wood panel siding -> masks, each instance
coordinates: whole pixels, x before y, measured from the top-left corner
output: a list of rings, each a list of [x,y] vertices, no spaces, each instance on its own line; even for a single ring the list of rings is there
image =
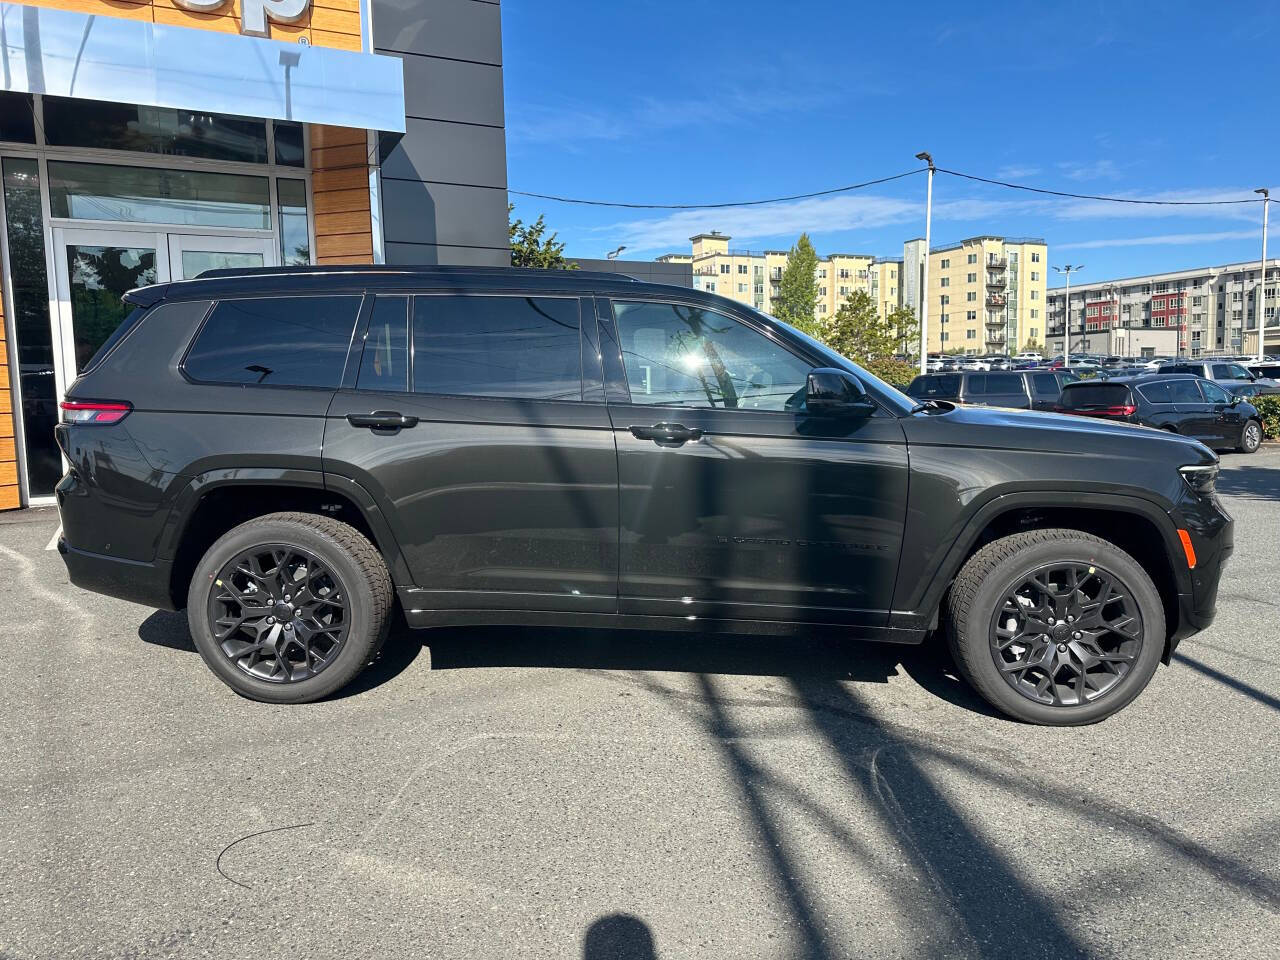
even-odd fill
[[[330,126],[310,125],[313,215],[316,243],[315,257],[318,264],[350,263],[373,263],[372,227],[368,181],[370,157],[365,130]]]
[[[14,0],[20,4],[105,16],[148,21],[160,24],[235,33],[240,33],[240,8],[238,0],[229,0],[213,13],[199,13],[180,7],[172,0]],[[361,49],[361,25],[359,0],[313,0],[309,12],[298,24],[283,24],[267,19],[269,37],[279,41],[296,42],[303,38],[313,45],[356,51]]]
[[[8,347],[3,302],[3,289],[0,287],[0,511],[20,507],[20,499],[17,472],[15,436]]]

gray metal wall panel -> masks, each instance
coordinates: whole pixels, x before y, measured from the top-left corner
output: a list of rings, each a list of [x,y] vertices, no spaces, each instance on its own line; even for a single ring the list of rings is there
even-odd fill
[[[387,262],[509,264],[500,7],[489,0],[371,0],[375,51],[399,56],[404,66],[407,133],[389,150],[382,167],[382,227]]]
[[[382,160],[382,176],[402,179],[425,180],[489,187],[506,187],[505,135],[503,128],[414,119],[408,119],[406,133],[391,152]]]
[[[510,266],[510,254],[508,249],[477,248],[430,244],[400,243],[393,242],[386,245],[386,263],[401,265],[435,265],[439,264],[489,266]]]
[[[505,189],[500,189],[383,179],[383,228],[387,242],[411,242],[501,248],[507,245],[507,195]],[[500,233],[494,230],[494,224],[503,225]]]
[[[403,60],[406,97],[406,111],[409,117],[440,120],[450,120],[501,127],[505,123],[502,67],[408,54],[393,54]]]
[[[499,5],[478,0],[373,0],[374,48],[500,65],[502,61]]]

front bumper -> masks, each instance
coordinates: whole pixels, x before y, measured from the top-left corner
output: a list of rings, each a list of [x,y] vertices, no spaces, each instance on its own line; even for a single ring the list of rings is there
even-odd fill
[[[171,562],[167,561],[143,562],[123,559],[76,549],[67,544],[65,537],[59,537],[57,548],[66,565],[71,583],[80,588],[160,609],[175,610],[170,593]]]

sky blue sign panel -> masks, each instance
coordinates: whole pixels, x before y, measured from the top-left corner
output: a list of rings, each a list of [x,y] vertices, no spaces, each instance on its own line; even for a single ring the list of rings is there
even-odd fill
[[[403,66],[398,58],[236,35],[0,2],[0,90],[44,94],[398,132],[405,132]]]

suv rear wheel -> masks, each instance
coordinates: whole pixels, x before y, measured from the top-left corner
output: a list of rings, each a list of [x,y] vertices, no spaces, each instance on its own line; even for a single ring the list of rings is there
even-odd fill
[[[268,703],[300,703],[319,699],[347,684],[375,658],[389,627],[392,593],[387,567],[375,547],[357,530],[332,518],[304,513],[276,513],[251,520],[228,531],[210,547],[195,570],[188,592],[188,618],[193,639],[203,659],[218,677],[243,696]]]
[[[1238,450],[1243,453],[1252,454],[1258,450],[1262,442],[1262,426],[1258,420],[1250,419],[1244,425]]]
[[[947,604],[949,642],[959,670],[970,684],[995,707],[1015,718],[1044,725],[1079,725],[1099,721],[1123,708],[1143,690],[1159,665],[1165,642],[1165,620],[1162,599],[1147,573],[1129,554],[1095,536],[1070,529],[1045,529],[1008,536],[984,546],[967,561],[952,586]]]

